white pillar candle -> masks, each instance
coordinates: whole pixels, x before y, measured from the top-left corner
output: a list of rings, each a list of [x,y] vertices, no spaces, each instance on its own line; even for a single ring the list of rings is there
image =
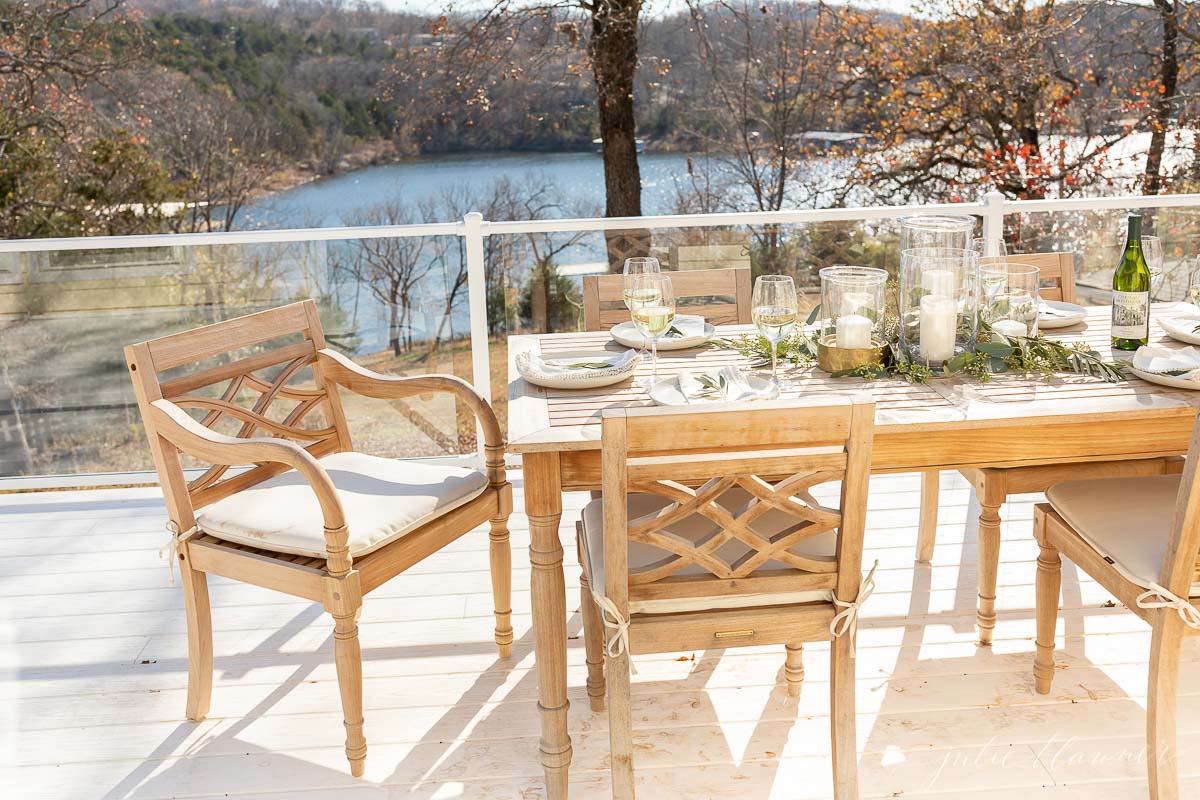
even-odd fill
[[[871,338],[872,324],[870,318],[857,314],[841,315],[836,322],[836,338],[837,346],[841,348],[869,348],[872,344]]]
[[[927,294],[951,298],[955,296],[958,288],[955,272],[951,270],[931,269],[922,272],[922,288]]]
[[[921,298],[920,309],[919,344],[922,358],[928,362],[940,362],[953,358],[957,327],[958,310],[956,301],[951,297],[929,295]]]
[[[874,299],[873,295],[869,293],[847,292],[842,295],[841,307],[839,311],[839,315],[861,315],[874,310]]]
[[[1007,341],[1009,337],[1024,337],[1028,336],[1028,328],[1025,323],[1018,320],[1010,319],[1003,319],[995,321],[991,324],[991,328],[994,333],[998,334]]]

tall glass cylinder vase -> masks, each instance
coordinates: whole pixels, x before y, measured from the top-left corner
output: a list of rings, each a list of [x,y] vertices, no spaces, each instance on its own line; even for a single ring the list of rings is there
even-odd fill
[[[834,266],[820,270],[823,315],[819,340],[819,366],[830,373],[881,362],[885,333],[883,329],[886,298],[887,271],[881,269],[858,266]]]
[[[899,342],[904,351],[916,362],[938,369],[960,353],[974,350],[978,326],[977,297],[978,256],[970,249],[920,247],[902,251],[901,258],[899,309],[900,319]]]
[[[900,245],[901,253],[910,249],[931,247],[964,250],[972,248],[976,223],[975,218],[969,215],[948,214],[909,215],[898,219],[900,226]]]

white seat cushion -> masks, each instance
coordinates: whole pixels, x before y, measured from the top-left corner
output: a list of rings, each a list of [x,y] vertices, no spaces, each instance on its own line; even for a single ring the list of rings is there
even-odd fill
[[[1179,475],[1108,478],[1065,482],[1048,488],[1046,496],[1052,506],[1075,531],[1103,557],[1110,561],[1124,578],[1144,588],[1159,581],[1169,539],[1180,481]],[[1193,597],[1200,596],[1200,583],[1194,583],[1189,594]]]
[[[630,613],[654,614],[675,613],[713,609],[830,601],[834,593],[828,590],[704,597],[643,600],[629,600]],[[602,593],[604,589],[603,501],[598,499],[587,504],[582,515],[584,555],[592,588]],[[720,530],[720,526],[705,517],[694,515],[667,527],[668,531],[695,543]],[[630,542],[628,560],[630,573],[673,557],[670,553],[640,542]],[[836,532],[828,531],[804,540],[791,549],[798,554],[831,558],[836,554]],[[799,520],[781,511],[773,509],[762,514],[750,527],[767,538],[796,525]],[[628,516],[631,520],[669,505],[670,501],[660,496],[646,493],[631,493],[628,497]],[[734,488],[722,495],[717,503],[736,516],[752,498],[748,492]],[[716,555],[731,564],[751,549],[734,538],[717,550]],[[704,567],[693,564],[676,571],[675,576],[714,576]],[[772,559],[758,569],[769,570],[788,570],[794,568]]]
[[[350,557],[365,555],[414,530],[445,513],[476,498],[488,487],[485,475],[469,469],[377,457],[355,452],[335,453],[319,459],[339,494],[348,524]],[[315,494],[298,472],[290,470],[205,507],[196,517],[199,529],[219,539],[274,551],[322,558],[326,556],[323,517]]]

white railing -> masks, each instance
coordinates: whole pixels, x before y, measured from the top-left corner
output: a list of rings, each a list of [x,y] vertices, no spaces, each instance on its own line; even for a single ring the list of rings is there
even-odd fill
[[[436,236],[458,236],[464,240],[467,269],[473,381],[478,391],[491,400],[484,242],[487,237],[526,234],[591,232],[667,228],[703,228],[892,220],[909,214],[947,212],[982,216],[984,237],[993,238],[1003,232],[1006,215],[1024,213],[1066,211],[1097,211],[1136,208],[1200,207],[1200,194],[1187,194],[1014,201],[994,192],[982,195],[975,203],[840,208],[609,218],[584,218],[507,221],[485,221],[479,213],[467,213],[461,221],[442,223],[146,235],[19,240],[0,240],[0,254],[160,247],[243,245]]]

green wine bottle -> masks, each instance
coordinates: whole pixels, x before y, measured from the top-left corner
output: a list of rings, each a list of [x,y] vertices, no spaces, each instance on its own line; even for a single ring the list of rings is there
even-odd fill
[[[1134,350],[1148,343],[1151,275],[1141,245],[1141,230],[1142,220],[1140,215],[1132,214],[1128,218],[1128,237],[1121,260],[1116,269],[1113,280],[1111,334],[1113,347],[1122,350]]]

